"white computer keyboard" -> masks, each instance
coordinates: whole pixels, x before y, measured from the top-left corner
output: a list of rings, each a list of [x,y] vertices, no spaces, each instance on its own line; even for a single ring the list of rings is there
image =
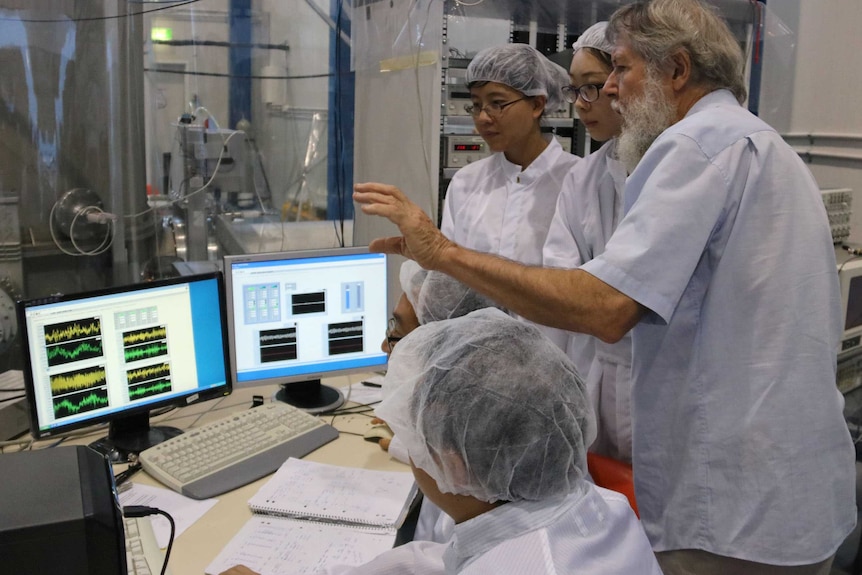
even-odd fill
[[[204,499],[230,491],[275,471],[289,457],[301,457],[338,437],[338,431],[318,418],[295,407],[279,402],[275,402],[227,415],[221,419],[190,430],[140,453],[139,460],[147,473],[173,490],[195,499]]]
[[[158,546],[150,520],[146,517],[139,517],[135,518],[125,518],[125,534],[128,575],[159,575],[162,571],[165,556]],[[171,575],[170,569],[166,568],[165,575]]]

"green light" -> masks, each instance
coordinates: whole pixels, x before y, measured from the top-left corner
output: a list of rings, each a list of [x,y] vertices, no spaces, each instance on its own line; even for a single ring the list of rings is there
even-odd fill
[[[168,41],[172,39],[172,29],[164,27],[153,27],[151,31],[151,40],[156,41]]]

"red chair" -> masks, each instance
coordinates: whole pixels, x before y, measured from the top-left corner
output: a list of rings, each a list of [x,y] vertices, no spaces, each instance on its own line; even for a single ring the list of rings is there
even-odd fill
[[[621,493],[626,496],[635,514],[639,517],[634,490],[632,468],[630,464],[609,457],[587,452],[588,469],[596,485]]]

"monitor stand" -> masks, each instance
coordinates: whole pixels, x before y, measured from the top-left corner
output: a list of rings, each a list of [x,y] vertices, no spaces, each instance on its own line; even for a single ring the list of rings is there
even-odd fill
[[[148,412],[139,413],[111,421],[108,435],[90,444],[90,448],[104,455],[112,462],[127,462],[134,461],[139,453],[159,443],[183,433],[180,429],[164,426],[151,426]]]
[[[344,403],[344,397],[340,390],[321,383],[320,379],[313,379],[304,381],[282,384],[279,391],[275,395],[275,399],[296,407],[313,414],[324,413],[335,410]]]

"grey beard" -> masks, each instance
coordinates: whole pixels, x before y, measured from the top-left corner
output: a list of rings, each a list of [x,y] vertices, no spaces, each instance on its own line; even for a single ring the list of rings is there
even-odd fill
[[[631,174],[651,145],[659,135],[675,122],[676,111],[674,105],[663,93],[659,81],[650,75],[645,79],[643,94],[640,98],[623,105],[616,101],[614,103],[623,117],[623,125],[617,148],[617,157]]]

